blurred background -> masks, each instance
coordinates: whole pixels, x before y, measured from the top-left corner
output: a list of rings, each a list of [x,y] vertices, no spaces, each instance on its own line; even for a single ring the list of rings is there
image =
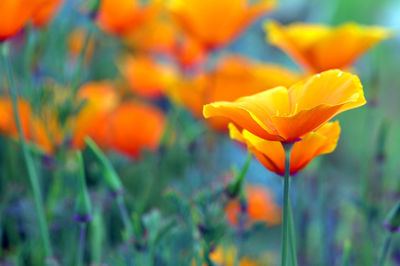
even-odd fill
[[[184,27],[173,19],[167,1],[133,1],[146,11],[135,13],[134,28],[126,34],[124,18],[118,9],[129,10],[124,1],[108,1],[109,17],[104,6],[91,13],[92,6],[85,1],[66,0],[58,2],[47,22],[35,25],[31,22],[8,41],[10,60],[20,99],[19,108],[25,136],[38,174],[52,251],[51,265],[77,265],[80,223],[74,220],[80,185],[75,150],[82,150],[91,210],[83,253],[83,265],[279,265],[281,241],[282,179],[252,158],[246,171],[247,149],[231,140],[227,131],[204,120],[201,114],[202,105],[210,102],[206,92],[220,86],[225,90],[222,94],[236,93],[244,74],[258,64],[270,64],[284,68],[295,80],[305,75],[301,67],[280,49],[268,43],[263,23],[274,20],[284,25],[299,22],[336,26],[348,22],[386,27],[396,34],[400,28],[400,2],[396,0],[277,0],[275,7],[260,15],[218,49],[206,49],[186,36]],[[359,58],[350,69],[360,77],[368,104],[362,107],[339,115],[342,131],[336,150],[332,153],[314,159],[310,165],[293,178],[291,195],[295,226],[299,265],[375,265],[388,233],[382,225],[387,214],[400,198],[399,162],[400,158],[400,77],[398,73],[400,59],[399,38],[395,36],[378,44]],[[46,251],[42,244],[34,200],[13,120],[8,82],[2,66],[0,76],[0,265],[44,265]],[[110,179],[111,171],[85,143],[84,136],[90,136],[104,153],[118,177]],[[400,265],[400,242],[395,234],[386,265]],[[231,196],[231,185],[241,173],[246,174],[241,193]]]

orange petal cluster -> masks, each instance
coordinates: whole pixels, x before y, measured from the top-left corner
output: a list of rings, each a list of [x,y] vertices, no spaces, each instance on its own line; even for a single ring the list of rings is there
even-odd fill
[[[121,65],[121,71],[124,77],[128,82],[132,91],[139,95],[147,98],[156,99],[164,95],[164,89],[175,81],[177,75],[173,67],[169,65],[159,63],[152,57],[144,55],[140,55],[138,56],[125,56]]]
[[[249,95],[269,89],[279,85],[289,86],[300,80],[300,75],[278,66],[254,62],[240,56],[230,56],[223,59],[216,67],[214,71],[203,74],[199,74],[188,80],[182,79],[170,88],[169,92],[172,99],[184,105],[197,116],[200,116],[204,105],[205,104],[217,101],[232,101],[244,96]],[[220,130],[226,130],[229,120],[225,118],[214,118],[210,120],[210,125],[214,128]]]
[[[162,111],[155,107],[142,103],[131,101],[120,102],[115,89],[112,84],[105,82],[92,82],[83,86],[79,92],[79,96],[87,101],[86,105],[80,112],[76,120],[74,134],[73,145],[78,148],[82,148],[84,144],[83,140],[85,136],[90,136],[102,147],[106,149],[112,149],[132,157],[136,157],[140,155],[140,151],[145,148],[153,151],[157,148],[163,133],[165,122],[165,117]]]
[[[336,27],[314,24],[295,23],[287,26],[283,26],[276,22],[270,21],[265,24],[265,28],[267,32],[267,38],[270,43],[280,48],[308,71],[316,73],[336,68],[341,69],[346,69],[365,52],[380,42],[392,36],[392,33],[386,29],[375,26],[363,26],[353,23],[347,23]]]
[[[269,190],[260,186],[246,185],[245,190],[246,198],[245,209],[245,213],[250,222],[264,222],[271,226],[279,224],[281,220],[281,211],[277,204],[275,203],[271,194]],[[229,201],[225,208],[225,212],[229,222],[234,225],[238,225],[239,217],[242,212],[241,210],[242,206],[238,199]]]
[[[55,123],[54,119],[49,118],[44,120],[34,115],[30,106],[24,99],[18,99],[18,108],[23,134],[26,140],[33,143],[36,143],[39,149],[46,153],[53,153],[56,145],[60,143],[62,138],[61,132],[57,127],[57,123]],[[0,98],[0,130],[2,134],[9,135],[16,138],[19,135],[13,114],[13,109],[11,99],[7,98]]]
[[[339,122],[335,121],[336,122],[329,122],[325,124],[317,130],[309,133],[302,137],[302,139],[294,144],[291,154],[290,167],[290,174],[293,175],[303,169],[311,162],[314,157],[324,154],[330,153],[335,150],[340,134],[340,129]],[[239,141],[247,145],[248,148],[267,169],[283,177],[285,169],[285,153],[281,142],[265,140],[258,137],[246,130],[239,131],[234,124],[229,124],[231,138]]]
[[[13,36],[19,32],[25,25],[31,18],[35,26],[41,26],[47,23],[54,14],[62,2],[61,0],[0,0],[0,42],[5,40]]]
[[[366,103],[361,83],[358,76],[338,70],[330,70],[321,73],[299,82],[288,88],[282,87],[278,87],[249,96],[240,98],[233,102],[225,101],[216,102],[205,105],[203,113],[206,118],[215,117],[222,117],[227,118],[241,129],[245,129],[256,136],[266,140],[285,142],[291,142],[300,140],[303,136],[317,129],[341,112],[361,106]]]
[[[34,13],[32,18],[34,26],[39,27],[45,26],[52,19],[55,14],[60,8],[64,1],[65,0],[43,0],[41,6],[40,4]]]
[[[171,0],[167,7],[172,17],[179,27],[187,34],[199,42],[208,50],[216,49],[227,44],[231,41],[250,24],[259,17],[265,14],[275,6],[275,0],[261,0],[251,4],[249,0],[200,0]]]
[[[149,3],[142,5],[139,0],[119,0],[117,4],[115,0],[102,0],[99,9],[97,19],[99,26],[105,31],[112,34],[121,35],[125,35],[131,33],[155,18],[158,13],[161,6],[161,0],[154,0]]]

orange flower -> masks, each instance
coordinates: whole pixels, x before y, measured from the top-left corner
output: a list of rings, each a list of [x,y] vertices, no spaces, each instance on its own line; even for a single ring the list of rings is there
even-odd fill
[[[181,42],[177,44],[173,55],[175,56],[177,61],[182,68],[186,69],[190,69],[191,67],[199,65],[199,64],[204,62],[206,58],[206,53],[203,48],[198,42],[193,39],[188,37],[184,37]]]
[[[150,98],[160,98],[164,93],[164,89],[172,83],[176,78],[176,74],[172,66],[167,65],[156,62],[156,60],[149,56],[140,56],[135,57],[131,56],[126,56],[122,64],[121,71],[123,75],[128,82],[132,90],[139,95]]]
[[[11,37],[20,31],[31,17],[33,11],[34,11],[38,4],[36,0],[0,0],[0,42],[5,40]]]
[[[250,95],[259,92],[281,85],[286,86],[290,86],[299,80],[300,76],[290,71],[277,66],[249,61],[248,59],[238,56],[230,56],[223,59],[217,66],[215,71],[204,74],[199,74],[190,80],[181,80],[170,89],[170,96],[176,101],[184,105],[197,116],[200,116],[204,105],[216,101],[232,101],[244,96]],[[228,119],[218,118],[214,118],[209,121],[212,127],[219,130],[227,130]]]
[[[272,226],[280,223],[281,219],[281,212],[280,208],[276,205],[270,192],[266,189],[260,186],[256,186],[246,185],[246,199],[245,212],[251,222],[263,221]],[[241,212],[241,205],[238,199],[229,202],[225,208],[225,211],[229,222],[234,225],[238,225],[238,218]]]
[[[113,149],[132,157],[137,157],[142,149],[145,148],[152,150],[156,149],[163,133],[165,121],[165,117],[161,110],[151,106],[137,102],[124,102],[120,103],[119,98],[113,85],[108,82],[91,82],[84,85],[79,92],[79,98],[88,100],[86,104],[79,113],[73,124],[73,138],[72,143],[75,148],[84,148],[84,137],[89,136],[95,140],[103,149]]]
[[[64,1],[65,0],[43,0],[42,2],[35,11],[33,15],[33,22],[34,26],[39,27],[46,25],[52,18],[58,10]]]
[[[355,75],[337,70],[331,70],[313,76],[295,84],[288,89],[284,87],[278,87],[246,97],[240,98],[234,102],[221,101],[205,105],[203,113],[206,118],[213,117],[224,117],[235,123],[239,128],[244,129],[257,136],[266,140],[286,142],[298,141],[304,135],[317,129],[339,113],[364,105],[366,101],[364,97],[362,86],[359,78]]]
[[[140,155],[140,151],[145,148],[152,151],[156,150],[158,146],[164,131],[165,118],[162,111],[154,107],[144,104],[136,102],[126,102],[119,105],[109,118],[110,120],[109,125],[107,125],[107,129],[110,145],[112,148],[129,156],[136,157]]]
[[[158,13],[160,7],[161,1],[159,0],[154,0],[150,3],[145,6],[141,5],[139,0],[119,0],[117,4],[115,0],[102,0],[100,6],[98,16],[98,22],[100,27],[106,32],[118,35],[123,35],[131,33],[146,23],[152,20]]]
[[[82,50],[84,45],[86,34],[86,33],[85,29],[81,28],[77,28],[72,31],[69,35],[67,40],[68,42],[68,48],[71,58],[75,60],[78,57]],[[94,39],[91,37],[88,43],[84,60],[86,62],[92,57],[94,50]]]
[[[215,263],[218,265],[231,266],[237,265],[240,266],[256,266],[260,265],[259,263],[252,259],[245,257],[240,258],[238,264],[235,263],[238,256],[238,253],[236,247],[232,246],[225,247],[223,246],[219,246],[213,250],[210,255],[210,259]]]
[[[144,25],[131,34],[124,35],[124,41],[134,49],[143,52],[153,52],[171,54],[174,50],[176,45],[177,33],[175,28],[169,20],[159,18]]]
[[[207,49],[213,49],[218,48],[228,43],[251,23],[259,17],[271,10],[275,5],[275,0],[262,0],[250,5],[249,0],[221,0],[217,1],[213,0],[170,0],[168,8],[173,18],[182,30],[198,41]]]
[[[291,152],[290,169],[290,174],[295,174],[306,167],[311,162],[314,157],[324,154],[330,153],[335,150],[340,134],[340,129],[339,122],[335,121],[336,122],[329,122],[325,124],[317,130],[302,137],[302,140],[295,143]],[[248,148],[267,169],[280,175],[283,176],[285,169],[285,153],[281,142],[276,141],[270,141],[262,139],[258,137],[246,130],[240,131],[232,124],[229,125],[231,138],[247,144]]]
[[[347,23],[337,27],[330,27],[323,25],[317,25],[297,23],[287,26],[282,26],[272,20],[264,25],[268,35],[268,41],[283,50],[296,61],[309,71],[317,73],[323,71],[336,68],[341,69],[349,68],[354,61],[369,49],[381,41],[388,38],[392,35],[388,30],[380,27],[370,26],[361,26],[354,23]]]
[[[60,141],[60,132],[54,128],[54,121],[48,118],[45,125],[38,117],[34,116],[31,107],[25,100],[19,99],[18,102],[18,107],[23,134],[26,140],[37,144],[38,148],[42,149],[46,153],[51,153],[54,151],[54,147],[53,143],[56,141]],[[18,137],[18,132],[14,119],[11,99],[7,98],[0,98],[0,130],[3,134],[12,136],[13,137]]]
[[[73,131],[72,146],[76,148],[82,148],[85,146],[84,139],[85,136],[90,136],[101,146],[106,146],[104,134],[100,129],[102,129],[102,124],[107,123],[108,115],[117,105],[119,100],[115,89],[111,83],[103,81],[104,82],[90,82],[81,87],[78,93],[78,97],[82,100],[87,100],[86,104],[79,113],[73,123]]]
[[[205,60],[205,52],[201,45],[196,41],[186,36],[182,36],[168,19],[164,18],[159,18],[143,26],[131,34],[124,35],[124,41],[134,49],[143,52],[151,52],[160,53],[177,61],[183,68],[189,68],[202,62]]]

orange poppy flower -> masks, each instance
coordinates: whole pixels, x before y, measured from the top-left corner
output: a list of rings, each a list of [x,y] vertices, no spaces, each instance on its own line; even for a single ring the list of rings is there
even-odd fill
[[[181,80],[174,86],[170,88],[170,94],[172,99],[182,104],[199,117],[205,104],[217,101],[232,101],[244,96],[250,95],[259,92],[278,86],[278,85],[289,86],[300,80],[300,75],[278,66],[261,63],[253,62],[243,57],[237,56],[230,56],[223,59],[216,67],[215,71],[204,74],[199,74],[190,80]],[[212,118],[209,122],[212,127],[218,130],[227,130],[229,120],[225,118]]]
[[[316,73],[335,68],[342,69],[349,68],[354,61],[369,49],[381,41],[388,38],[392,35],[388,30],[380,27],[372,26],[363,26],[353,23],[348,23],[335,27],[331,27],[323,25],[317,25],[297,23],[287,26],[283,26],[273,21],[265,23],[265,28],[267,32],[268,40],[270,43],[280,48],[306,69]]]
[[[132,33],[124,36],[124,41],[135,50],[138,50],[142,52],[152,52],[170,54],[175,49],[176,43],[177,32],[174,26],[169,20],[159,18],[155,20],[145,24]]]
[[[115,0],[102,0],[99,8],[98,15],[97,19],[100,27],[106,32],[118,35],[123,35],[131,33],[146,23],[154,19],[154,17],[158,14],[161,2],[160,0],[154,0],[146,5],[147,6],[142,6],[139,0],[119,0],[117,4]]]
[[[5,40],[11,37],[20,31],[31,17],[33,12],[38,5],[38,1],[32,0],[0,0],[0,42]]]
[[[246,207],[245,212],[251,222],[255,222],[260,221],[265,222],[269,225],[273,226],[279,224],[281,221],[281,211],[279,207],[275,203],[271,194],[268,190],[262,187],[258,186],[246,185]],[[241,205],[238,199],[230,201],[225,208],[225,212],[229,222],[234,225],[238,225],[238,218],[241,212]]]
[[[51,154],[54,150],[54,145],[52,144],[56,141],[59,142],[61,137],[60,132],[54,128],[54,120],[48,118],[45,125],[39,118],[34,115],[30,106],[24,99],[18,99],[18,107],[22,129],[23,134],[26,140],[36,144],[43,152]],[[0,98],[0,130],[3,134],[12,136],[13,137],[18,137],[18,132],[17,127],[13,115],[13,111],[11,99],[7,98]]]
[[[202,46],[195,40],[191,38],[187,37],[183,37],[181,42],[177,44],[173,54],[174,57],[175,55],[176,60],[180,66],[184,69],[189,69],[194,66],[196,66],[206,61],[206,53]]]
[[[73,125],[73,129],[72,146],[80,149],[85,146],[84,137],[88,135],[92,137],[100,146],[106,146],[105,139],[103,136],[103,132],[98,129],[103,127],[99,125],[106,123],[108,118],[108,113],[115,109],[119,101],[118,96],[114,87],[110,82],[102,81],[104,82],[91,82],[87,83],[81,87],[78,93],[79,99],[87,101],[85,105],[74,120]]]
[[[86,30],[82,28],[78,28],[76,29],[75,29],[68,35],[67,42],[69,53],[72,59],[74,60],[78,57],[81,52],[83,48],[86,36]],[[93,37],[91,37],[88,43],[84,60],[86,63],[92,57],[94,50],[94,41]]]
[[[109,143],[111,148],[132,157],[138,157],[143,148],[153,151],[157,149],[164,131],[165,119],[164,113],[160,110],[152,106],[136,102],[124,102],[118,106],[116,110],[109,116],[110,121],[107,126],[106,132],[108,133]]]
[[[262,0],[250,5],[249,0],[221,0],[217,1],[213,0],[171,0],[168,5],[168,9],[173,18],[182,30],[188,34],[200,43],[208,50],[218,48],[228,43],[251,23],[259,17],[265,14],[275,6],[275,0]]]
[[[240,266],[256,266],[260,265],[260,263],[254,260],[244,256],[240,258],[238,263],[236,265],[236,261],[238,258],[238,252],[236,248],[237,247],[231,246],[217,246],[210,254],[210,259],[215,263],[218,265],[231,266],[237,265]]]
[[[164,89],[172,83],[176,78],[176,74],[172,66],[159,63],[153,58],[149,56],[142,55],[137,57],[131,56],[126,56],[123,60],[121,71],[123,75],[128,82],[132,90],[139,95],[145,97],[155,99],[160,98],[164,93]]]
[[[324,154],[330,153],[335,150],[340,134],[340,130],[339,121],[329,122],[325,124],[317,130],[309,133],[302,137],[302,139],[294,144],[291,154],[290,167],[290,174],[295,174],[306,167],[311,162],[314,157]],[[267,169],[282,176],[284,175],[285,167],[285,153],[281,142],[266,140],[258,137],[246,130],[239,131],[234,124],[229,124],[231,138],[239,141],[247,145],[248,148]]]
[[[248,131],[257,136],[266,140],[286,142],[291,142],[300,140],[302,136],[317,129],[339,113],[364,105],[366,101],[364,97],[362,86],[359,78],[355,75],[337,70],[331,70],[313,76],[295,84],[288,89],[284,87],[278,87],[246,97],[240,98],[234,102],[222,101],[205,105],[203,112],[205,118],[214,117],[224,117],[235,123],[239,127]]]
[[[59,9],[64,1],[65,0],[43,0],[41,4],[39,4],[32,17],[34,26],[39,27],[41,27],[47,24],[52,18]]]

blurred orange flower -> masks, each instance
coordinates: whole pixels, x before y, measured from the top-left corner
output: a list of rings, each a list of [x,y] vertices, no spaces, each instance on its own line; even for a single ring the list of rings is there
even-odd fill
[[[302,140],[295,143],[291,152],[290,169],[290,174],[295,174],[306,167],[311,162],[314,157],[324,154],[330,153],[335,150],[340,134],[340,130],[339,121],[329,122],[325,124],[317,130],[302,137]],[[239,141],[247,145],[248,148],[267,169],[282,176],[284,175],[285,167],[285,153],[281,142],[275,141],[270,141],[262,139],[258,137],[246,130],[240,131],[232,124],[229,125],[231,138]]]
[[[65,0],[42,0],[42,3],[38,6],[33,15],[33,22],[34,26],[39,27],[41,27],[47,24],[52,19],[55,14],[59,9],[64,1]]]
[[[75,148],[84,148],[84,137],[89,136],[104,149],[112,149],[132,157],[136,157],[140,155],[140,151],[144,148],[151,150],[155,150],[158,146],[164,130],[165,118],[163,112],[157,108],[146,104],[132,101],[121,102],[113,85],[108,82],[91,82],[84,85],[79,92],[79,98],[88,100],[86,104],[79,113],[74,123],[73,138],[72,143]]]
[[[0,42],[6,39],[11,37],[20,31],[31,17],[33,11],[37,8],[38,2],[37,0],[0,0]]]
[[[46,153],[52,153],[54,150],[54,143],[59,143],[61,140],[61,132],[56,129],[56,125],[54,119],[46,119],[46,123],[33,114],[31,107],[24,99],[18,99],[18,106],[23,134],[26,140],[33,143],[36,143],[39,149]],[[18,131],[14,119],[11,99],[7,98],[0,98],[0,129],[1,133],[14,137],[18,137]]]
[[[270,191],[263,187],[250,185],[246,185],[246,194],[245,212],[250,222],[254,222],[261,221],[266,223],[271,226],[279,224],[281,221],[281,210],[274,201]],[[235,199],[230,201],[225,208],[225,212],[229,222],[234,225],[238,225],[239,217],[242,207],[239,199]]]
[[[230,56],[223,59],[216,67],[215,71],[204,74],[200,74],[189,80],[181,79],[169,90],[171,98],[185,106],[198,117],[201,116],[203,105],[209,103],[216,101],[233,101],[241,97],[249,95],[269,89],[280,85],[289,86],[300,80],[300,75],[278,66],[261,63],[253,62],[243,57],[237,56]],[[212,127],[219,130],[227,130],[228,119],[220,118],[212,118],[209,122]]]
[[[118,35],[123,35],[131,33],[135,30],[154,19],[158,13],[162,2],[161,0],[154,0],[144,6],[140,2],[139,0],[119,0],[117,4],[115,0],[102,0],[100,6],[97,19],[100,27],[106,32]]]
[[[134,32],[131,34],[126,34],[123,40],[135,50],[139,50],[141,52],[152,52],[169,54],[175,49],[177,38],[177,33],[175,28],[173,24],[167,19],[158,18],[151,21],[140,27]]]
[[[105,125],[107,128],[109,143],[111,148],[132,157],[139,157],[141,149],[147,149],[153,151],[157,149],[164,131],[165,119],[164,113],[159,109],[152,106],[137,102],[124,102],[117,107],[109,118],[109,123]]]
[[[69,53],[71,57],[71,58],[75,60],[79,55],[81,52],[83,48],[86,36],[86,30],[82,28],[76,28],[68,35],[67,42]],[[94,50],[94,39],[91,37],[88,44],[85,55],[84,60],[86,62],[92,57]]]
[[[128,45],[141,52],[152,53],[158,53],[166,56],[173,60],[175,60],[184,68],[188,68],[201,63],[205,60],[206,55],[204,50],[198,42],[187,36],[182,36],[171,21],[166,18],[159,18],[139,28],[131,34],[124,35],[124,40]]]
[[[210,259],[215,263],[218,265],[228,266],[232,266],[236,265],[240,266],[260,266],[261,264],[257,261],[244,256],[240,258],[237,264],[236,263],[237,258],[238,260],[238,253],[236,247],[232,246],[219,246],[213,250],[210,255]]]
[[[342,69],[349,68],[354,61],[369,49],[381,41],[389,38],[392,34],[390,31],[384,28],[373,26],[363,26],[353,23],[348,23],[335,27],[331,27],[323,25],[318,25],[297,23],[287,26],[283,26],[274,21],[270,21],[265,24],[265,28],[267,32],[267,38],[270,43],[278,47],[284,51],[307,70],[316,73],[335,68]]]
[[[174,82],[177,75],[174,69],[171,65],[163,64],[159,63],[152,57],[144,55],[140,55],[138,56],[125,56],[121,65],[121,71],[123,75],[128,82],[132,90],[139,95],[145,97],[155,99],[159,98],[164,95],[164,89]]]
[[[104,147],[106,145],[105,140],[99,128],[102,124],[107,122],[108,114],[118,105],[119,99],[114,86],[109,82],[104,81],[100,82],[89,82],[82,86],[79,91],[78,94],[79,99],[88,101],[79,113],[73,123],[73,132],[72,143],[73,147],[82,149],[85,146],[84,137],[88,135],[92,137],[98,144]]]
[[[223,117],[227,118],[234,123],[241,129],[245,129],[251,133],[263,139],[272,141],[291,142],[300,140],[302,136],[317,129],[336,115],[347,110],[361,106],[366,103],[361,83],[357,76],[338,70],[331,70],[313,76],[295,84],[288,89],[284,87],[278,87],[246,97],[240,98],[234,102],[222,101],[204,105],[204,114],[205,118],[214,117]]]
[[[188,34],[200,43],[208,50],[215,49],[225,45],[231,41],[250,24],[259,17],[265,14],[275,6],[275,0],[261,0],[255,3],[250,4],[248,0],[221,0],[217,1],[213,0],[171,0],[168,4],[168,9],[173,18],[182,30]]]

